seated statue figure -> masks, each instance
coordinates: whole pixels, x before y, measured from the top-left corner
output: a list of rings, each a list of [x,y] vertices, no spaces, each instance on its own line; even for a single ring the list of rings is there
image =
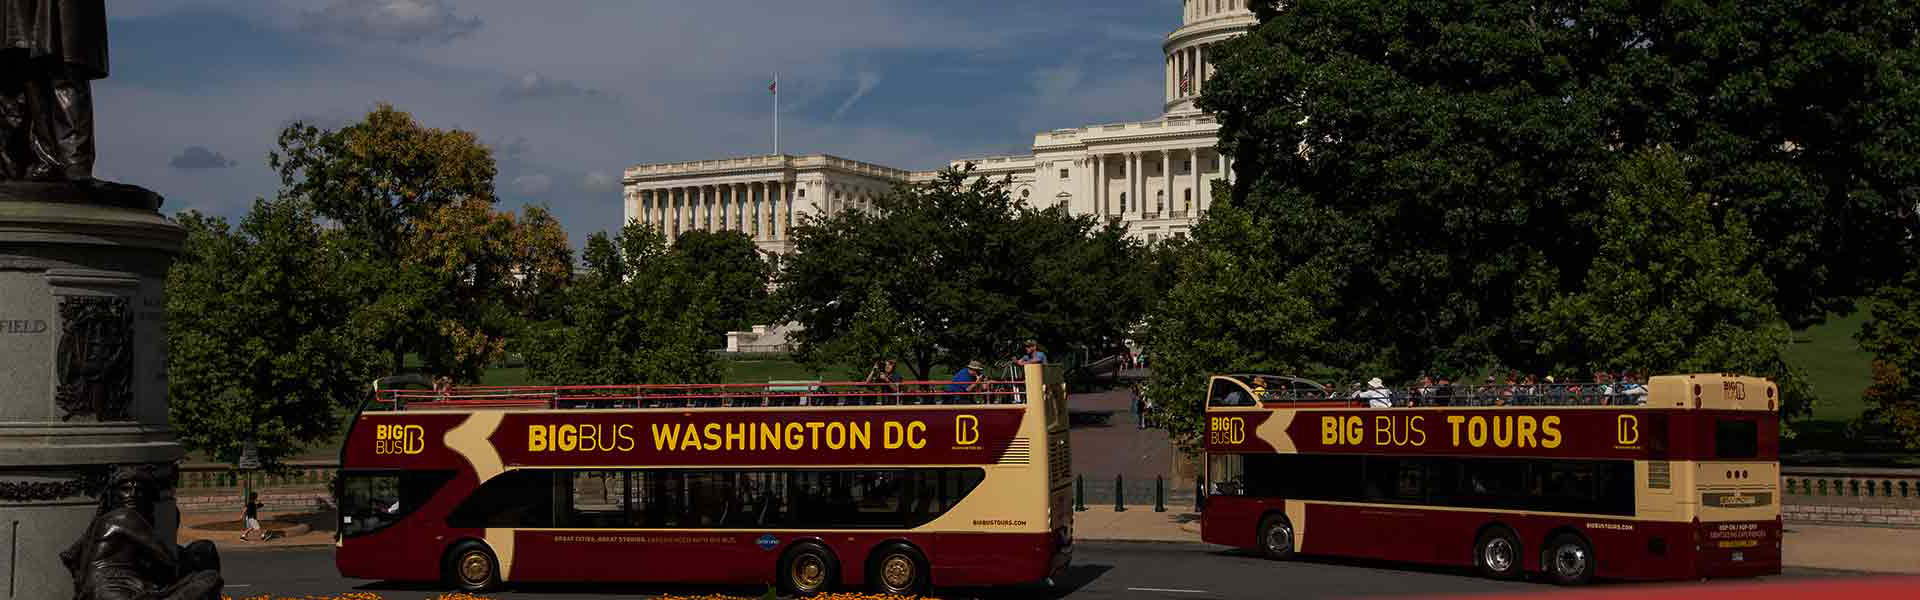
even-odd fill
[[[212,543],[204,540],[182,547],[163,541],[154,528],[154,504],[158,489],[150,467],[122,466],[115,469],[102,496],[101,507],[83,535],[60,555],[74,580],[75,600],[220,600],[224,584],[219,573],[219,557]]]

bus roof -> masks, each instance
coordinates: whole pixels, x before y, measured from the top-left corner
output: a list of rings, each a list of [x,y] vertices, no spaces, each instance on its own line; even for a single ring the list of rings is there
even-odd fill
[[[1382,393],[1397,406],[1440,406],[1435,397],[1445,398],[1445,406],[1498,408],[1593,407],[1743,410],[1778,410],[1778,386],[1766,378],[1719,373],[1657,375],[1640,384],[1569,382],[1505,385],[1454,384],[1445,388],[1410,386],[1373,388],[1381,391],[1368,395],[1368,389],[1342,390],[1299,377],[1264,374],[1229,374],[1210,377],[1208,407],[1250,407],[1256,405],[1277,408],[1367,407],[1372,399]]]
[[[986,389],[971,391],[948,391],[949,381],[904,381],[897,384],[854,382],[779,381],[763,383],[546,386],[458,386],[441,389],[388,389],[377,383],[369,408],[394,411],[423,410],[671,409],[766,407],[826,407],[908,403],[928,406],[1002,404],[1023,403],[1026,390],[1023,381],[988,381]]]

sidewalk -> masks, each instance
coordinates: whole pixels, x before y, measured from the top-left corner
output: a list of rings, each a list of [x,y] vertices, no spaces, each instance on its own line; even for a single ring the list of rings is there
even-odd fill
[[[330,511],[320,512],[303,511],[299,512],[260,512],[263,528],[274,534],[273,540],[265,541],[243,541],[239,539],[242,527],[236,515],[229,513],[182,513],[180,527],[177,532],[177,543],[182,545],[201,540],[212,541],[220,552],[257,549],[332,545],[334,532],[333,516]]]

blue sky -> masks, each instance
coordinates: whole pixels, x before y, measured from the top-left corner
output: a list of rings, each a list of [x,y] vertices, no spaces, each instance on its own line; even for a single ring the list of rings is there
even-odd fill
[[[505,209],[545,201],[560,217],[576,247],[592,232],[610,229],[621,219],[617,176],[630,164],[770,153],[771,101],[766,87],[776,69],[781,77],[781,150],[793,154],[824,152],[907,169],[931,169],[959,157],[1026,152],[1034,132],[1157,116],[1162,82],[1159,41],[1180,23],[1179,1],[969,2],[813,0],[672,0],[528,2],[524,0],[144,0],[111,3],[111,78],[95,83],[101,177],[146,186],[166,195],[168,214],[187,208],[238,219],[255,197],[273,195],[280,184],[265,162],[279,129],[296,118],[328,127],[355,120],[378,102],[390,102],[430,127],[470,129],[493,147],[500,169],[497,185]]]

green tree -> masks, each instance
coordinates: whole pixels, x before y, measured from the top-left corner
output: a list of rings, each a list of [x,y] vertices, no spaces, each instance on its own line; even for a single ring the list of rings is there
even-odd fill
[[[817,364],[864,364],[887,357],[857,354],[887,347],[872,341],[848,342],[856,330],[897,336],[898,362],[920,379],[928,378],[936,365],[962,366],[969,361],[1012,357],[1024,338],[1035,338],[1057,356],[1064,350],[1112,345],[1140,317],[1144,304],[1140,248],[1115,224],[1100,225],[1093,217],[1069,215],[1061,206],[1035,210],[1011,198],[1005,181],[974,176],[971,168],[944,171],[934,182],[898,188],[874,202],[874,211],[850,210],[806,220],[793,229],[796,251],[782,261],[775,304],[786,309],[784,317],[805,327],[798,335],[802,359]],[[893,326],[872,323],[877,314],[898,320]],[[868,306],[871,301],[886,301],[886,310]]]
[[[1627,3],[1399,0],[1371,2],[1253,2],[1262,21],[1251,33],[1220,45],[1201,105],[1221,120],[1221,150],[1233,156],[1237,180],[1224,204],[1247,210],[1256,226],[1282,232],[1266,247],[1249,248],[1248,260],[1275,261],[1275,272],[1312,279],[1321,298],[1313,307],[1335,337],[1313,347],[1309,362],[1330,370],[1404,380],[1433,369],[1457,373],[1501,365],[1538,372],[1560,365],[1618,361],[1577,345],[1552,353],[1536,352],[1526,301],[1541,291],[1582,294],[1604,248],[1610,176],[1641,150],[1665,146],[1691,159],[1692,188],[1710,195],[1727,216],[1737,216],[1756,241],[1749,266],[1770,282],[1764,301],[1792,328],[1813,323],[1892,274],[1890,247],[1913,231],[1910,219],[1889,218],[1914,203],[1919,186],[1920,54],[1914,41],[1920,6],[1890,1],[1832,5],[1809,0],[1691,3]]]
[[[556,319],[539,328],[529,339],[526,352],[530,372],[536,379],[562,385],[670,383],[711,383],[720,380],[721,365],[709,350],[704,328],[716,310],[712,279],[698,276],[685,259],[668,251],[663,234],[653,227],[632,222],[613,237],[598,232],[589,238],[582,252],[585,269],[565,291],[565,302]]]
[[[770,285],[773,275],[772,266],[762,255],[750,237],[740,231],[715,231],[693,230],[681,234],[672,244],[671,251],[687,262],[697,276],[710,278],[716,293],[717,309],[704,328],[707,336],[718,343],[727,331],[740,331],[769,321],[770,305]]]
[[[381,357],[350,323],[353,273],[343,258],[350,241],[317,225],[315,212],[298,199],[258,200],[236,230],[220,219],[189,211],[177,217],[188,233],[183,251],[167,276],[167,295],[170,407],[176,435],[189,447],[221,461],[236,461],[245,442],[256,441],[262,465],[272,471],[305,446],[330,440],[340,425],[334,411],[359,400]]]
[[[495,166],[491,152],[471,132],[423,127],[407,113],[381,103],[362,120],[331,131],[296,122],[281,131],[278,150],[270,154],[270,164],[281,176],[283,196],[303,200],[359,244],[351,246],[364,282],[357,285],[355,324],[368,329],[363,334],[388,352],[391,372],[403,371],[407,354],[418,356],[426,372],[476,380],[483,365],[500,357],[510,338],[529,323],[553,318],[557,312],[556,297],[570,275],[571,253],[565,234],[545,207],[529,206],[521,218],[493,211]]]
[[[1607,183],[1611,192],[1595,227],[1600,251],[1579,287],[1559,289],[1551,271],[1536,272],[1538,279],[1521,287],[1530,295],[1522,301],[1523,335],[1549,364],[1580,374],[1629,368],[1657,373],[1730,372],[1771,377],[1781,386],[1783,406],[1805,407],[1810,403],[1803,376],[1787,366],[1783,354],[1791,334],[1770,300],[1775,286],[1756,265],[1762,250],[1743,214],[1694,189],[1687,158],[1665,147],[1636,152]]]
[[[1857,337],[1862,348],[1873,354],[1873,382],[1864,395],[1870,406],[1862,422],[1886,428],[1907,449],[1920,449],[1920,270],[1910,270],[1898,282],[1883,287],[1876,292],[1869,303],[1868,318]]]
[[[1296,266],[1285,265],[1267,254],[1287,233],[1267,225],[1253,213],[1224,202],[1215,205],[1193,231],[1193,243],[1169,247],[1162,259],[1171,263],[1173,284],[1146,318],[1144,342],[1151,355],[1152,378],[1147,388],[1159,421],[1183,450],[1196,453],[1204,443],[1206,382],[1209,375],[1242,372],[1288,373],[1317,376],[1325,367],[1315,362],[1335,333],[1316,307],[1329,301],[1329,265],[1322,261]]]

